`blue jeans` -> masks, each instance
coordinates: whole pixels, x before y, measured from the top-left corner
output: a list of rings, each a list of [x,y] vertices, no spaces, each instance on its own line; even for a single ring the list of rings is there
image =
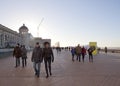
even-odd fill
[[[41,63],[39,61],[38,63],[34,62],[33,65],[35,73],[35,75],[39,76],[40,75],[40,71]]]

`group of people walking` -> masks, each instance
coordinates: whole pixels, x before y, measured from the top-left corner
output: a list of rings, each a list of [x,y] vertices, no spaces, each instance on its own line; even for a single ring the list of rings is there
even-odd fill
[[[51,68],[51,62],[54,62],[54,57],[52,49],[50,46],[51,45],[47,42],[44,43],[44,48],[41,48],[39,42],[37,42],[34,49],[33,50],[31,60],[33,63],[33,67],[35,72],[35,76],[39,77],[40,76],[40,72],[41,64],[43,61],[44,59],[46,74],[46,78],[47,78],[52,75]],[[22,49],[18,43],[17,45],[14,49],[13,54],[14,57],[16,57],[16,66],[15,67],[21,66],[20,65],[20,57],[22,57],[22,61],[23,65],[22,64],[23,67],[27,65],[27,60],[26,62],[27,56],[27,49],[26,51],[25,46],[22,47]]]
[[[54,62],[54,56],[51,46],[50,48],[50,44],[47,42],[44,43],[44,48],[41,48],[40,44],[39,43],[39,42],[37,42],[34,49],[33,50],[31,58],[31,60],[33,63],[33,67],[35,72],[35,76],[39,77],[40,76],[40,72],[41,64],[43,61],[44,59],[46,74],[46,78],[47,78],[52,75],[51,68],[51,63]],[[88,50],[87,49],[83,46],[82,48],[78,43],[78,46],[74,48],[71,49],[72,59],[73,63],[75,61],[74,57],[76,56],[76,61],[77,59],[80,63],[81,61],[81,56],[82,58],[83,63],[84,61],[86,53],[87,55],[87,50],[88,51],[89,57],[89,62],[93,62],[93,54],[92,54],[94,50],[91,46]],[[20,59],[22,59],[22,67],[28,66],[27,65],[27,50],[24,45],[20,46],[20,44],[16,44],[18,45],[14,48],[13,55],[13,57],[16,57],[16,63],[15,68],[19,67],[20,65]]]
[[[18,68],[16,67],[20,66],[20,57],[22,60],[22,67],[25,67],[27,64],[27,60],[26,62],[27,56],[27,51],[24,45],[19,46],[21,45],[20,44],[16,44],[18,45],[14,48],[13,55],[13,57],[17,58],[16,59],[16,64],[15,68]]]
[[[82,55],[82,60],[84,63],[85,56],[87,53],[87,51],[88,51],[89,57],[89,62],[93,62],[93,54],[92,54],[94,50],[93,50],[91,46],[88,50],[87,49],[85,49],[84,45],[82,48],[78,43],[78,46],[74,48],[71,49],[72,59],[73,63],[75,61],[74,58],[76,55],[76,61],[77,59],[80,63],[81,61],[81,57]]]

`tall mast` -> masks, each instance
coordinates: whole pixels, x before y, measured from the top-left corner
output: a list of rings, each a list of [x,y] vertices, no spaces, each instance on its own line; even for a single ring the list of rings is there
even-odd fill
[[[39,24],[37,28],[37,35],[39,38],[39,29],[44,19],[45,18],[42,18],[40,23]]]

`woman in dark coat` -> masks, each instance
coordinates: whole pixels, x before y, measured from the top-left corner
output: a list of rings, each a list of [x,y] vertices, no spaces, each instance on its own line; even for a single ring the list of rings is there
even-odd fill
[[[45,42],[44,45],[45,48],[43,50],[43,56],[45,64],[45,68],[47,76],[45,77],[48,78],[50,73],[51,76],[52,75],[51,70],[51,62],[54,62],[54,57],[53,52],[51,47],[50,49],[50,44],[47,42]],[[48,74],[48,70],[49,68],[49,72]]]
[[[86,54],[86,50],[83,45],[82,52],[82,59],[84,63],[84,59]]]
[[[20,61],[21,53],[21,49],[19,43],[18,43],[16,47],[14,49],[13,53],[13,57],[17,58],[16,59],[16,64],[15,68],[18,68],[16,67],[20,66]]]
[[[22,53],[22,65],[23,67],[27,65],[27,59],[26,61],[27,57],[27,51],[24,44],[21,49]]]

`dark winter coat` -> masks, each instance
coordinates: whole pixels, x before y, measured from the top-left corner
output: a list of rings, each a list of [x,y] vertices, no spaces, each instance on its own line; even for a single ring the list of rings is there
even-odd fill
[[[93,51],[92,48],[89,48],[88,51],[89,55],[92,55]]]
[[[83,49],[79,46],[77,46],[76,49],[76,54],[81,54],[82,50]]]
[[[21,52],[22,54],[21,49],[21,48],[17,46],[14,48],[13,55],[14,56],[17,58],[20,58],[21,56]]]
[[[75,49],[72,49],[71,52],[72,55],[76,54],[75,53]]]
[[[48,61],[46,60],[51,59],[52,63],[54,61],[54,57],[53,52],[51,48],[44,48],[43,51],[43,55],[44,61]]]
[[[42,49],[39,47],[35,47],[33,51],[31,61],[34,62],[39,63],[37,62],[42,62],[43,58],[42,60]]]
[[[22,58],[27,58],[27,52],[26,48],[21,48],[22,54]]]
[[[86,54],[86,49],[84,48],[82,48],[82,54]]]

